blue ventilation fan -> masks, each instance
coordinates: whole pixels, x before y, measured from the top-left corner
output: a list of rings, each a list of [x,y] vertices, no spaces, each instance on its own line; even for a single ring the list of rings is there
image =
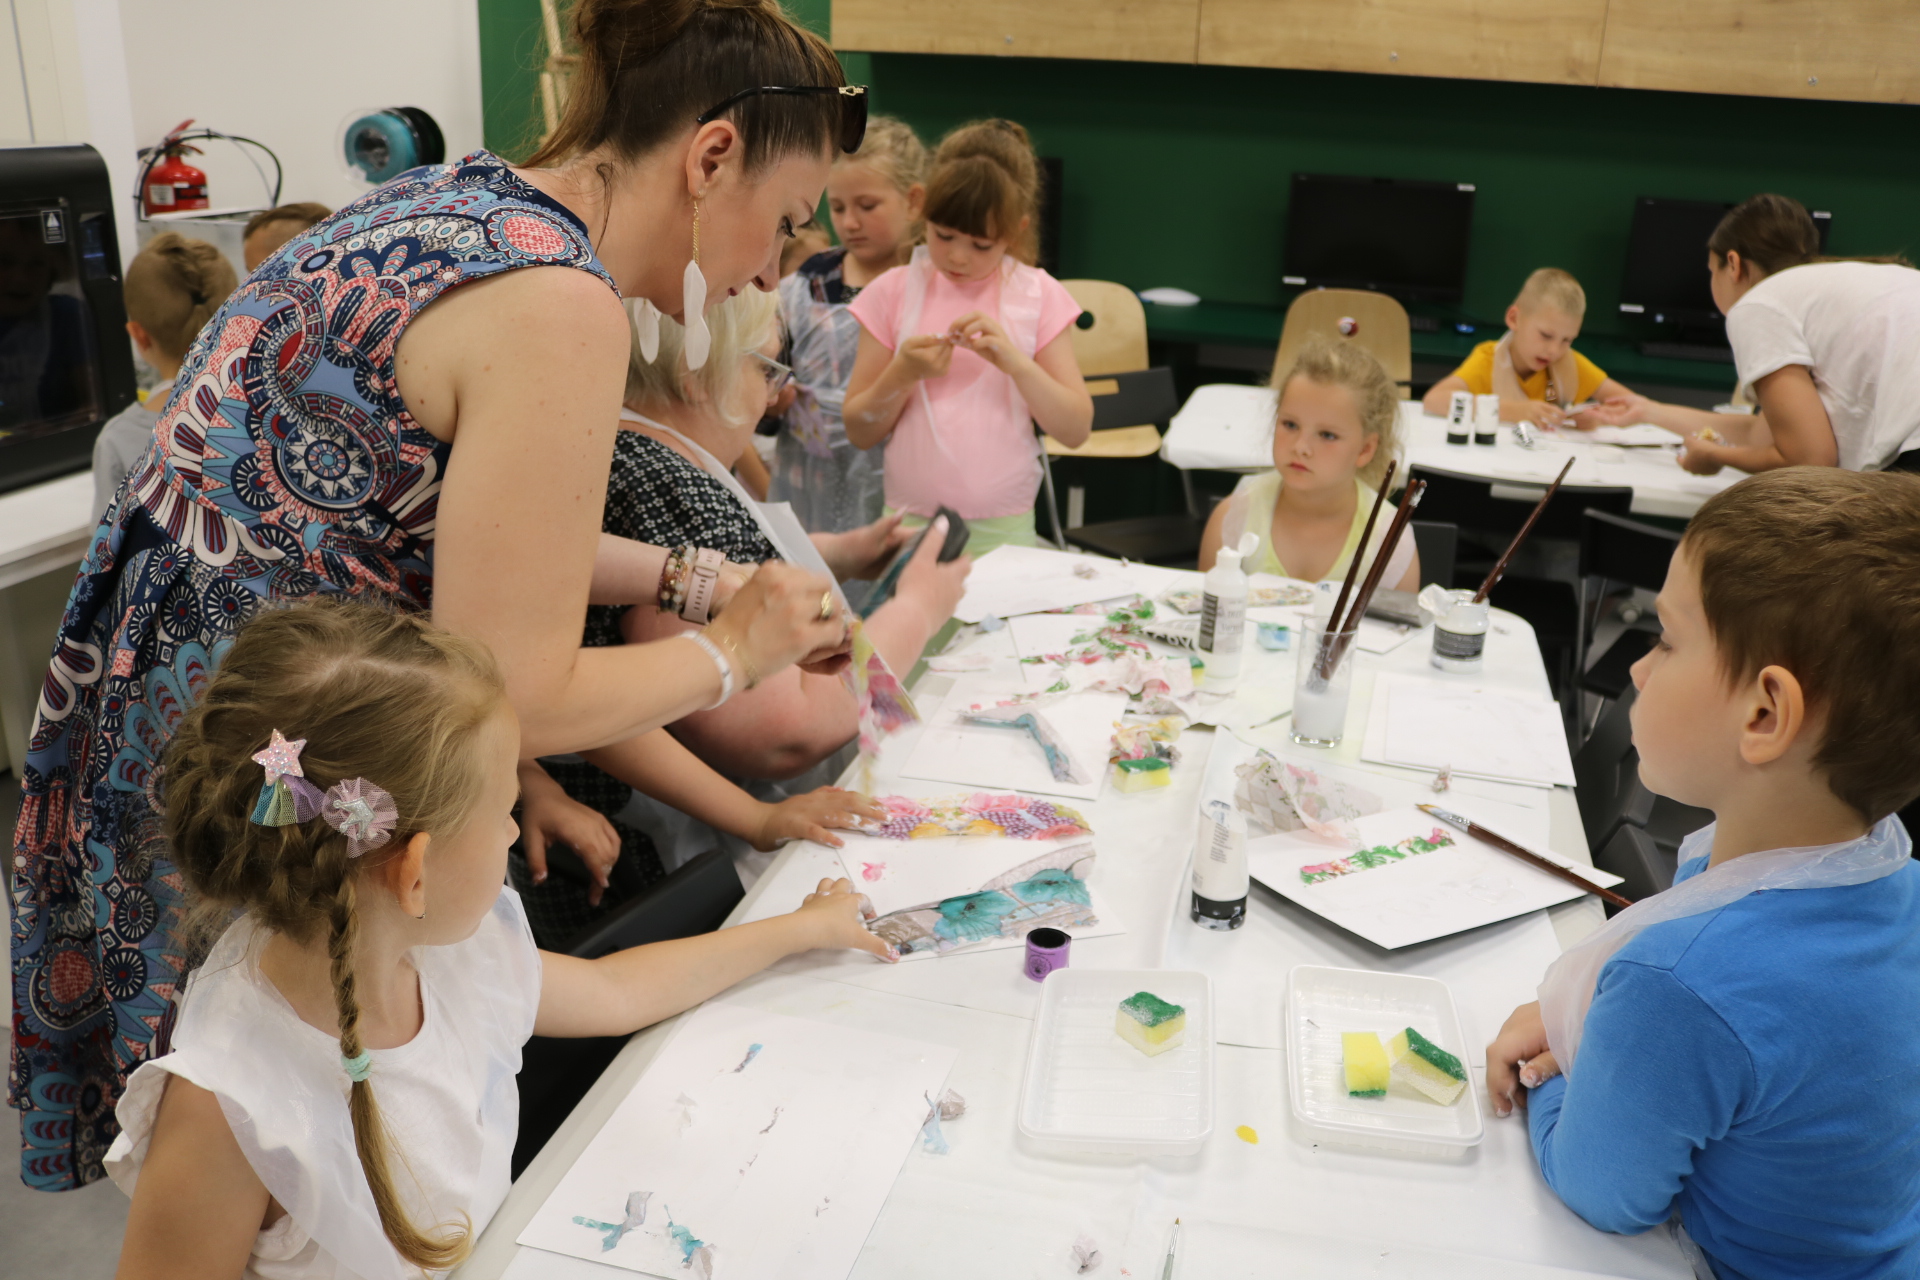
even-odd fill
[[[445,143],[439,126],[427,112],[415,107],[392,107],[362,113],[347,126],[343,141],[344,156],[349,166],[369,183],[380,184],[407,170],[421,165],[442,163],[445,159]]]

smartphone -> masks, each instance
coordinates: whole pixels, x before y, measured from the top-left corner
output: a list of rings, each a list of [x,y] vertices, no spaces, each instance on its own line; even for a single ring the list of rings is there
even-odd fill
[[[869,617],[894,594],[900,577],[932,527],[931,523],[917,531],[878,579],[873,590],[859,612],[863,619]],[[937,558],[939,563],[951,562],[963,553],[970,538],[970,531],[963,517],[950,508],[943,505],[937,509],[935,520],[944,515],[948,521],[946,538]]]

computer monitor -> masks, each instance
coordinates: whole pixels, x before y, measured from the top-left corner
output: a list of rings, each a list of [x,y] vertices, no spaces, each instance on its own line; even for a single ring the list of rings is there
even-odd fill
[[[1345,287],[1375,290],[1409,301],[1456,303],[1463,297],[1475,189],[1474,184],[1294,173],[1292,179],[1283,256],[1283,284],[1300,287]]]
[[[1711,296],[1707,263],[1707,240],[1733,203],[1640,197],[1635,202],[1619,305],[1623,313],[1642,315],[1651,320],[1694,328],[1702,326],[1717,328],[1723,320]],[[1821,250],[1825,251],[1832,216],[1829,211],[1812,211]]]
[[[135,375],[126,324],[108,173],[100,156],[88,145],[0,148],[0,493],[87,467],[100,426],[135,398]]]

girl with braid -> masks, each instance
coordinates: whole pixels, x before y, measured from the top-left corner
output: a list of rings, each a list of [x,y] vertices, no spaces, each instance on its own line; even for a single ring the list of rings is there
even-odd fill
[[[846,881],[826,882],[790,915],[587,960],[536,951],[518,896],[504,883],[521,736],[498,669],[481,643],[364,603],[339,601],[266,612],[245,627],[172,741],[156,790],[173,861],[212,922],[227,925],[190,981],[168,1053],[138,1067],[117,1107],[121,1132],[106,1156],[106,1171],[134,1198],[118,1275],[401,1279],[456,1266],[506,1195],[519,1105],[514,1081],[527,1037],[624,1035],[690,1007],[786,955],[818,947],[856,947],[890,959],[889,947],[863,926],[863,900]]]

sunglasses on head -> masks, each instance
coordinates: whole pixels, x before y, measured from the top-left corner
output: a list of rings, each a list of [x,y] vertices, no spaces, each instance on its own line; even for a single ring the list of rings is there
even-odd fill
[[[848,86],[759,86],[739,91],[696,118],[696,125],[710,123],[735,104],[757,95],[789,95],[808,96],[822,94],[836,94],[840,96],[840,122],[838,142],[842,152],[850,154],[857,151],[863,140],[868,118],[867,85]]]

